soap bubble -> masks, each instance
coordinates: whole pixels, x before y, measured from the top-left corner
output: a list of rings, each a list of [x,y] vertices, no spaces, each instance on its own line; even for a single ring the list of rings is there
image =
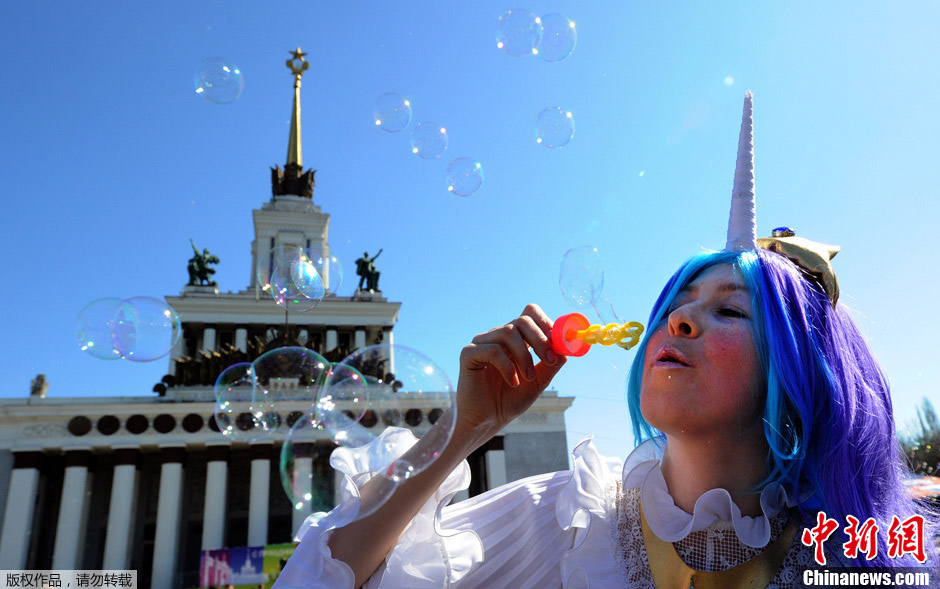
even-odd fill
[[[328,478],[328,473],[315,471],[319,462],[310,460],[312,453],[321,452],[327,457],[335,444],[347,444],[352,440],[348,434],[366,430],[358,425],[368,406],[368,391],[365,377],[346,365],[337,364],[330,367],[330,378],[335,382],[334,386],[323,390],[314,407],[298,418],[291,427],[281,451],[280,472],[283,487],[295,509],[309,513],[315,509],[331,509],[332,486],[322,485],[322,481]],[[372,436],[365,435],[356,440],[360,444],[367,444]],[[320,466],[327,461],[320,459]],[[331,476],[342,476],[336,472]]]
[[[279,419],[272,418],[271,408],[255,401],[255,385],[250,363],[242,362],[230,366],[221,372],[216,381],[214,388],[216,402],[214,412],[215,421],[221,433],[234,441],[245,442],[255,442],[269,437],[279,425]]]
[[[448,188],[449,191],[459,196],[469,196],[475,193],[479,189],[483,182],[484,176],[481,164],[473,159],[468,157],[459,157],[452,161],[448,166],[446,171]]]
[[[244,88],[244,79],[238,67],[234,64],[220,57],[211,57],[202,61],[195,75],[194,82],[196,92],[212,103],[223,104],[232,102],[240,96]]]
[[[329,456],[335,446],[323,437],[322,432],[311,409],[298,418],[291,427],[281,448],[279,464],[279,472],[282,485],[294,509],[308,515],[315,511],[328,511],[334,507],[333,496],[333,477],[344,476],[329,469]]]
[[[456,419],[454,390],[448,378],[441,368],[419,351],[399,345],[381,344],[360,349],[332,368],[322,394],[329,404],[319,403],[311,418],[311,427],[320,427],[326,436],[342,447],[334,451],[334,460],[357,463],[368,466],[369,473],[359,476],[355,482],[360,486],[369,479],[376,479],[373,491],[364,499],[357,517],[361,518],[375,511],[391,494],[397,485],[427,468],[443,451],[452,435]],[[422,437],[422,445],[412,448],[413,438],[394,428],[380,434],[374,433],[375,419],[367,423],[364,416],[357,420],[355,410],[336,411],[351,406],[347,398],[367,398],[367,414],[382,414],[384,424],[407,426],[417,435]],[[412,450],[406,458],[402,456],[406,450]]]
[[[155,298],[140,296],[124,300],[116,298],[103,298],[89,304],[80,312],[75,333],[81,349],[99,359],[111,360],[123,358],[136,362],[147,362],[166,356],[181,338],[181,322],[175,310],[163,301]]]
[[[263,287],[270,284],[272,271],[279,267],[292,264],[295,260],[299,259],[303,252],[301,248],[296,246],[279,245],[268,251],[266,258],[259,259],[256,268],[257,283]]]
[[[290,269],[291,280],[299,293],[308,299],[318,301],[326,294],[325,280],[321,276],[313,262],[307,256],[303,256],[291,264]]]
[[[181,337],[181,322],[179,316],[166,302],[152,297],[139,296],[122,301],[118,306],[112,326],[112,344],[115,350],[119,352],[123,358],[136,362],[148,362],[167,356]]]
[[[400,131],[407,127],[411,120],[412,114],[412,109],[409,101],[400,95],[395,93],[387,93],[380,96],[377,100],[374,109],[374,118],[376,126],[387,132],[391,133]]]
[[[309,349],[297,346],[284,346],[265,352],[252,362],[251,369],[254,387],[253,391],[255,403],[260,406],[272,406],[276,398],[287,398],[305,400],[312,408],[318,398],[329,371],[330,363],[317,353]]]
[[[569,143],[575,133],[575,126],[572,113],[559,107],[547,107],[538,114],[536,123],[537,143],[549,148],[556,148],[561,147]]]
[[[593,303],[593,307],[599,318],[602,324],[608,325],[612,323],[621,324],[625,323],[615,312],[612,302],[608,298],[601,296]]]
[[[578,308],[583,308],[594,304],[602,294],[604,279],[604,272],[602,263],[597,249],[591,246],[581,246],[567,250],[562,259],[559,280],[559,284],[564,298],[571,305]]]
[[[541,39],[537,48],[537,54],[541,59],[552,62],[561,61],[568,57],[574,50],[577,38],[575,23],[562,15],[555,13],[541,16],[540,20],[542,29]]]
[[[504,13],[499,18],[497,29],[497,47],[509,55],[518,57],[535,54],[542,32],[540,21],[535,15],[525,9],[515,8]]]
[[[269,250],[267,262],[259,261],[256,274],[258,283],[270,294],[277,304],[290,310],[305,311],[312,309],[327,295],[335,295],[342,283],[344,272],[338,257],[327,255],[325,247],[318,246],[302,249],[296,246],[282,245]],[[267,268],[273,269],[269,274]]]
[[[302,254],[317,272],[323,283],[324,295],[335,295],[342,284],[344,276],[343,266],[336,256],[328,255],[323,247],[315,246],[303,250]]]
[[[275,268],[271,278],[269,292],[278,306],[299,312],[307,311],[315,307],[321,300],[323,291],[322,286],[322,281],[310,264],[295,261]],[[311,299],[306,293],[312,293],[318,291],[321,297]],[[295,282],[295,278],[304,279],[308,282]],[[302,267],[297,267],[299,262]]]
[[[96,358],[107,360],[117,360],[121,358],[121,352],[115,349],[112,342],[111,327],[122,299],[113,297],[109,297],[96,300],[85,306],[78,316],[76,328],[76,336],[81,350],[86,352]]]
[[[446,129],[434,122],[428,121],[417,124],[411,132],[412,152],[420,157],[424,159],[432,159],[440,157],[447,150],[448,140]]]

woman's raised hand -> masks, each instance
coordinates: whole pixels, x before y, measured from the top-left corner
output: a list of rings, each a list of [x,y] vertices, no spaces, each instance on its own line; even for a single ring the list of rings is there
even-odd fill
[[[551,332],[552,322],[540,307],[530,303],[518,318],[473,338],[472,343],[461,350],[460,369],[457,389],[457,419],[455,435],[469,436],[481,444],[497,433],[500,429],[527,410],[550,383],[567,359],[551,350]],[[530,348],[541,361],[534,364]]]

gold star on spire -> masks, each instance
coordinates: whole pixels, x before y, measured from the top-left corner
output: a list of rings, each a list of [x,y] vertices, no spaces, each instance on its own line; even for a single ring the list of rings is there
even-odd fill
[[[304,58],[307,53],[301,51],[299,45],[295,51],[289,51],[292,57],[286,61],[287,66],[298,80],[309,67],[309,63]]]

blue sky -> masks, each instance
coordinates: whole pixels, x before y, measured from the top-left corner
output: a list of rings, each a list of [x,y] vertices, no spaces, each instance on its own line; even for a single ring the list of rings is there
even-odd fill
[[[569,311],[558,289],[559,258],[571,246],[597,246],[606,264],[605,293],[623,318],[643,321],[662,284],[684,259],[702,249],[723,247],[743,93],[754,90],[759,235],[785,223],[810,238],[843,246],[835,264],[843,295],[892,381],[899,418],[910,418],[921,398],[938,395],[940,345],[933,328],[938,276],[934,246],[940,214],[936,138],[940,135],[939,6],[932,2],[530,2],[524,6],[536,14],[561,13],[577,22],[578,46],[568,59],[557,63],[508,56],[495,48],[497,18],[515,5],[485,0],[474,2],[69,2],[6,2],[0,22],[0,186],[5,230],[0,237],[6,276],[0,298],[5,330],[2,397],[24,397],[35,374],[47,374],[50,396],[147,395],[168,365],[99,361],[81,353],[74,342],[74,323],[84,304],[103,296],[176,295],[185,282],[190,237],[222,258],[216,277],[222,290],[242,291],[250,279],[251,210],[270,199],[269,167],[285,160],[292,92],[284,59],[299,44],[312,65],[303,82],[303,163],[318,170],[314,201],[331,215],[330,244],[353,276],[353,258],[384,247],[379,263],[384,295],[403,304],[395,340],[434,357],[455,380],[459,350],[476,334],[509,320],[534,301],[554,317]],[[625,455],[633,445],[622,394],[631,352],[601,348],[571,363],[554,382],[560,394],[576,398],[568,414],[569,444],[593,432],[603,453]],[[412,156],[407,135],[382,133],[371,120],[375,98],[390,90],[405,95],[414,107],[414,122],[433,120],[449,129],[450,148],[439,161]],[[239,65],[246,83],[243,95],[232,104],[214,105],[193,93],[192,75],[208,56],[222,56]],[[534,117],[548,105],[571,110],[578,130],[570,144],[554,151],[535,144]],[[447,193],[443,170],[457,156],[472,156],[482,163],[486,179],[478,193],[465,199]],[[339,294],[352,294],[350,279]]]

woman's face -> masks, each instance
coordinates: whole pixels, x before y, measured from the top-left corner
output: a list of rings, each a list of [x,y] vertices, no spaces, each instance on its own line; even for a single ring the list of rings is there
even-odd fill
[[[753,316],[749,293],[731,264],[719,264],[705,270],[676,296],[667,312],[667,319],[651,333],[646,350],[641,391],[641,411],[648,423],[668,435],[712,435],[716,433],[754,432],[753,427],[759,432],[766,386],[751,333]]]

